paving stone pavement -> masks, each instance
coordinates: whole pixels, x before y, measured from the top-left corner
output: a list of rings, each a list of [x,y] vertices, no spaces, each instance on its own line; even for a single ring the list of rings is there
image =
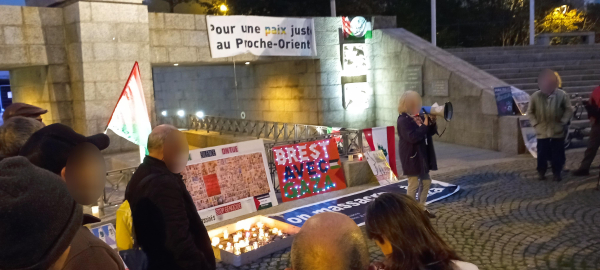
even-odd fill
[[[550,180],[538,181],[535,169],[536,159],[526,159],[437,175],[434,179],[461,185],[461,190],[455,195],[431,205],[438,218],[433,220],[434,225],[443,238],[454,248],[464,260],[474,263],[481,269],[600,269],[600,191],[595,190],[598,177],[598,170],[592,170],[592,175],[588,177],[572,177],[565,174],[563,181],[558,183]],[[260,259],[255,263],[237,268],[218,263],[218,269],[285,269],[289,264],[290,248]],[[575,169],[584,154],[580,152],[567,154],[567,169]],[[369,248],[372,261],[381,261],[384,257],[375,244],[369,240]]]

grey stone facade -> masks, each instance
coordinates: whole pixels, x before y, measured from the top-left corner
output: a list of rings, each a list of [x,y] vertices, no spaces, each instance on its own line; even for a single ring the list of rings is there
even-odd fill
[[[373,38],[365,43],[369,63],[366,79],[373,91],[365,110],[346,109],[343,105],[342,76],[346,75],[342,67],[340,36],[341,17],[314,18],[318,57],[261,57],[250,55],[213,59],[210,54],[205,15],[156,13],[149,13],[146,6],[127,1],[66,1],[55,8],[0,6],[0,69],[10,69],[12,82],[15,86],[15,100],[39,105],[50,110],[46,123],[61,122],[72,126],[79,132],[90,134],[104,131],[109,117],[135,61],[139,61],[147,103],[154,123],[158,113],[166,109],[171,114],[180,109],[192,114],[199,109],[209,114],[238,117],[243,110],[249,119],[358,128],[395,124],[398,97],[408,88],[407,70],[420,68],[422,72],[422,87],[425,103],[451,101],[455,104],[455,116],[441,140],[472,146],[517,153],[518,131],[503,129],[502,125],[513,126],[512,120],[498,121],[492,87],[505,85],[501,81],[402,29],[395,29],[395,17],[373,17]],[[109,151],[116,152],[130,150],[136,147],[109,132],[113,142]]]

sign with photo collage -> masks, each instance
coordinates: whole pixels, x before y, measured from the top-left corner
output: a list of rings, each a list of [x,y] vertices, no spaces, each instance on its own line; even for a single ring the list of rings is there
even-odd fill
[[[184,182],[205,225],[208,225],[277,205],[277,200],[272,184],[267,162],[263,140],[255,140],[207,148],[191,150],[187,167],[182,173]]]
[[[317,194],[329,192],[346,188],[344,173],[341,164],[336,142],[332,139],[328,139],[275,147],[274,146],[273,151],[283,202],[291,201],[302,198],[313,196]]]

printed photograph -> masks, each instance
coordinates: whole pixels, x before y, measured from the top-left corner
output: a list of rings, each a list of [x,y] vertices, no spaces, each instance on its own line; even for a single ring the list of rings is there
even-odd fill
[[[268,180],[263,161],[262,153],[254,153],[244,155],[231,157],[187,166],[182,173],[184,182],[196,206],[197,210],[201,210],[223,204],[232,202],[246,198],[261,195],[270,192]]]

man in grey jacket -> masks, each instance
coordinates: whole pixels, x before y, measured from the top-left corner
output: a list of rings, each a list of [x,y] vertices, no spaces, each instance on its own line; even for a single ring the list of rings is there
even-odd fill
[[[553,70],[547,69],[542,71],[538,77],[538,82],[539,90],[532,94],[531,101],[527,112],[531,125],[535,128],[537,137],[537,168],[540,180],[546,180],[545,176],[548,165],[550,159],[555,181],[562,181],[561,172],[565,163],[565,151],[564,146],[565,132],[565,128],[572,116],[573,112],[568,94],[562,90],[558,89],[558,79]]]

